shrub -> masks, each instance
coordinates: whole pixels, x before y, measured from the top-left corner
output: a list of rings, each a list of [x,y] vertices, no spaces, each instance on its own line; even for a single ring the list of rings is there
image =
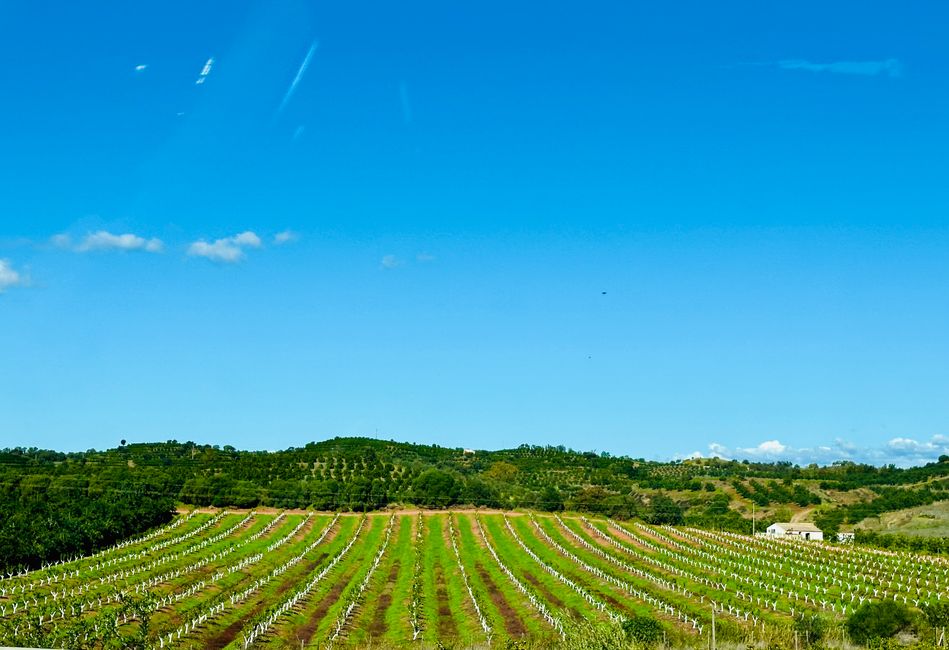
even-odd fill
[[[624,621],[622,625],[626,638],[641,646],[649,646],[658,642],[662,637],[662,627],[658,620],[648,616],[635,616]]]
[[[911,626],[913,622],[912,612],[905,605],[890,601],[879,602],[866,603],[857,609],[846,621],[847,632],[853,641],[860,644],[867,644],[870,640],[891,638],[901,631]]]
[[[798,634],[800,641],[807,645],[818,645],[823,638],[827,628],[827,622],[819,616],[813,615],[808,616],[803,614],[794,620],[794,629]]]

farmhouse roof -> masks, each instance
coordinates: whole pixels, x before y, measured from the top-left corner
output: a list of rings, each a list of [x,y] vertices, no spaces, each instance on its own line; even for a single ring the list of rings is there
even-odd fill
[[[800,522],[796,523],[792,522],[778,522],[772,525],[778,526],[788,532],[822,532],[822,530],[812,523]]]

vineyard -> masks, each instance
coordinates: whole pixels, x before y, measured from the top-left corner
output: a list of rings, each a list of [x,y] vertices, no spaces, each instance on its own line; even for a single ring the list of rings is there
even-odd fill
[[[659,621],[663,639],[678,646],[705,647],[713,633],[719,641],[794,647],[794,622],[819,614],[833,629],[864,602],[894,601],[914,608],[949,599],[949,561],[869,549],[766,539],[680,527],[656,526],[575,515],[460,511],[355,514],[234,512],[224,511],[183,514],[166,526],[93,555],[0,578],[0,645],[55,647],[249,648],[254,647],[504,647],[512,638],[552,647],[586,626],[644,619]]]

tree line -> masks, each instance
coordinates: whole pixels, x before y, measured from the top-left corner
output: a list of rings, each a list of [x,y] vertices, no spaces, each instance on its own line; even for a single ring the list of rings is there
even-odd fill
[[[30,448],[0,450],[0,557],[7,566],[29,565],[89,552],[169,520],[176,504],[244,508],[263,507],[363,511],[400,503],[440,509],[465,505],[493,508],[530,508],[547,511],[574,510],[622,519],[639,518],[651,523],[685,524],[750,533],[751,522],[729,506],[730,498],[722,488],[727,484],[757,504],[817,504],[821,498],[799,481],[807,480],[874,487],[878,495],[873,501],[828,510],[818,522],[832,532],[842,524],[889,509],[929,503],[944,496],[943,481],[949,474],[949,457],[917,469],[877,468],[842,462],[825,468],[795,466],[788,463],[752,463],[712,459],[664,463],[562,447],[525,445],[503,451],[475,451],[363,438],[336,438],[275,452],[249,451],[172,440],[160,443],[120,444],[116,449],[67,453]],[[928,480],[925,488],[916,490],[875,485],[880,479],[902,485],[908,478]]]

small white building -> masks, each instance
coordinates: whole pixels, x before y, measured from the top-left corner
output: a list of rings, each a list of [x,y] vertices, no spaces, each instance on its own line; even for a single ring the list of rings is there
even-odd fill
[[[774,523],[767,527],[766,534],[775,537],[790,537],[808,540],[823,540],[823,531],[811,523],[801,523],[780,522]]]

